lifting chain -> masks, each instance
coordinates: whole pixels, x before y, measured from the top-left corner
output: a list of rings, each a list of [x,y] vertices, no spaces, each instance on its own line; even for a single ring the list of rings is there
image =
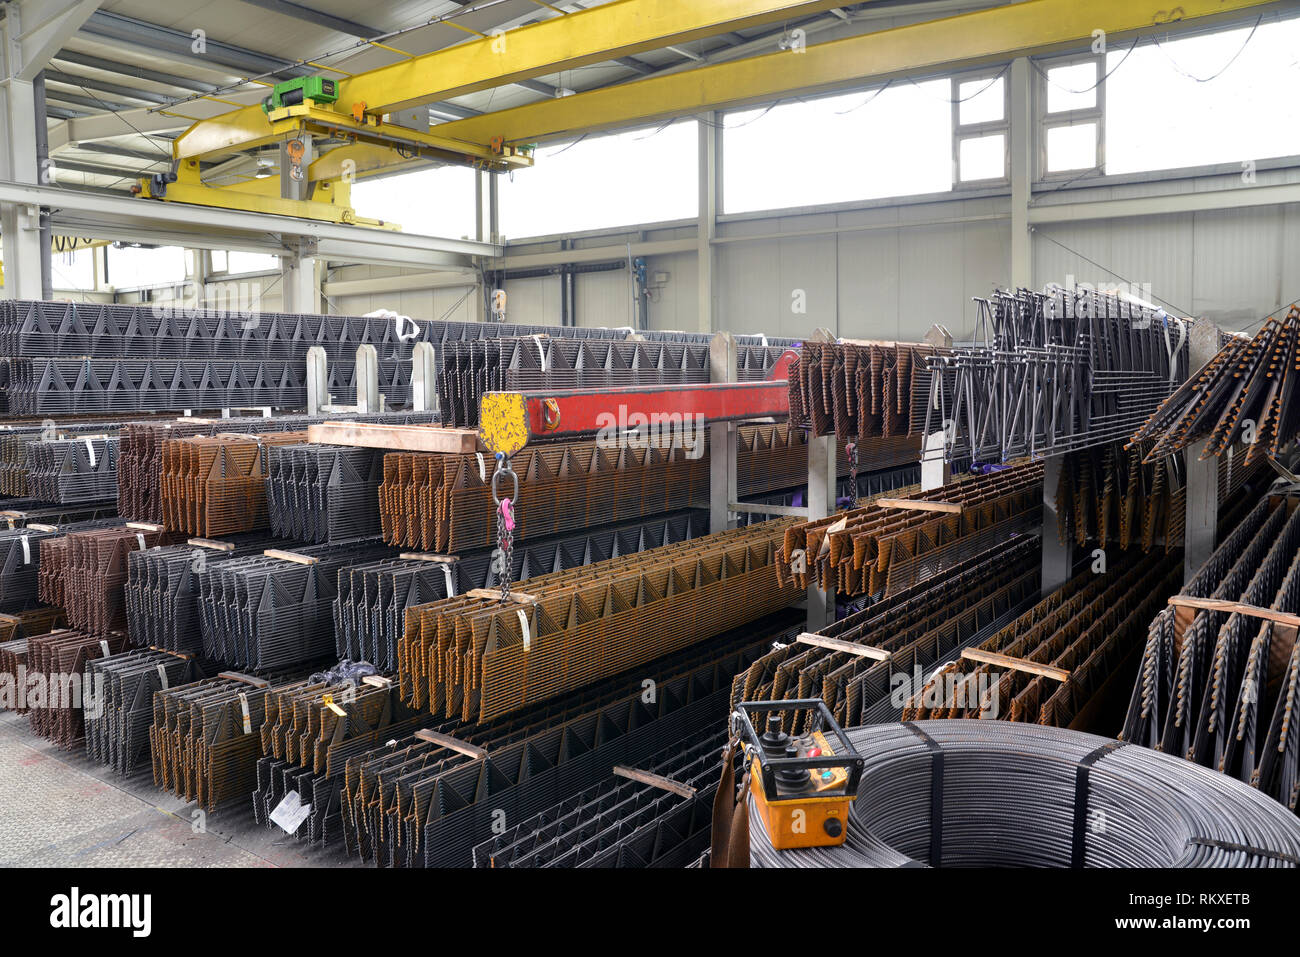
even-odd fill
[[[497,568],[501,591],[500,602],[509,602],[513,562],[513,543],[516,524],[514,506],[518,496],[518,475],[512,469],[509,455],[498,452],[496,456],[496,469],[492,478],[491,488],[496,514],[498,547],[494,558],[498,563]],[[504,475],[511,481],[510,494],[504,497],[500,494],[499,483]]]
[[[856,507],[859,496],[858,483],[858,449],[856,436],[850,436],[846,442],[845,449],[850,472],[849,509]]]

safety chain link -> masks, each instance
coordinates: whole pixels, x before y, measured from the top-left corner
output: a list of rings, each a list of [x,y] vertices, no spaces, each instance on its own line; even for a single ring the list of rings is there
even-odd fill
[[[518,475],[512,470],[510,457],[501,453],[496,453],[496,469],[493,475],[491,487],[496,514],[498,547],[497,556],[501,564],[498,569],[501,590],[500,601],[504,603],[510,600],[511,581],[513,566],[513,545],[515,526],[514,504],[518,495]],[[503,498],[499,492],[498,483],[504,475],[513,483],[509,495]]]

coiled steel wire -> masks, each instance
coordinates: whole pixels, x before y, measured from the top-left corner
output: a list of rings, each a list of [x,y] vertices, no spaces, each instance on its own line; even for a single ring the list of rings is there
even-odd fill
[[[1280,805],[1251,788],[1186,761],[1094,735],[1064,729],[1007,722],[963,720],[880,725],[848,729],[847,736],[866,761],[856,800],[851,808],[847,840],[842,846],[779,851],[770,846],[752,794],[750,800],[751,867],[983,867],[1300,867],[1300,822]]]

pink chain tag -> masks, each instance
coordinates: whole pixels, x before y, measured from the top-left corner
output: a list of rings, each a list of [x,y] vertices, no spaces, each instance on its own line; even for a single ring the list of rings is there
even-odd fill
[[[500,510],[504,520],[504,524],[507,531],[513,532],[515,528],[515,520],[513,514],[513,506],[510,498],[506,497],[501,500],[500,505]]]

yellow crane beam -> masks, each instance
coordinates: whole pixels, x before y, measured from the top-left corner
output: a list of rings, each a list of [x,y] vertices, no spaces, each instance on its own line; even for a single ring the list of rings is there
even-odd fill
[[[438,125],[439,136],[468,143],[535,143],[581,133],[661,121],[700,112],[770,102],[792,92],[831,92],[868,81],[934,72],[945,73],[1009,59],[1087,47],[1102,29],[1110,46],[1146,32],[1167,32],[1239,17],[1245,12],[1296,7],[1294,2],[1247,0],[1183,0],[1176,6],[1160,0],[1028,0],[1018,3],[944,18],[645,79]]]
[[[482,38],[337,80],[340,111],[348,115],[356,104],[362,104],[361,113],[373,117],[513,82],[687,42],[717,34],[809,15],[839,6],[844,0],[620,0]],[[175,159],[195,158],[255,146],[271,135],[271,124],[259,106],[248,106],[196,123],[175,141]]]

